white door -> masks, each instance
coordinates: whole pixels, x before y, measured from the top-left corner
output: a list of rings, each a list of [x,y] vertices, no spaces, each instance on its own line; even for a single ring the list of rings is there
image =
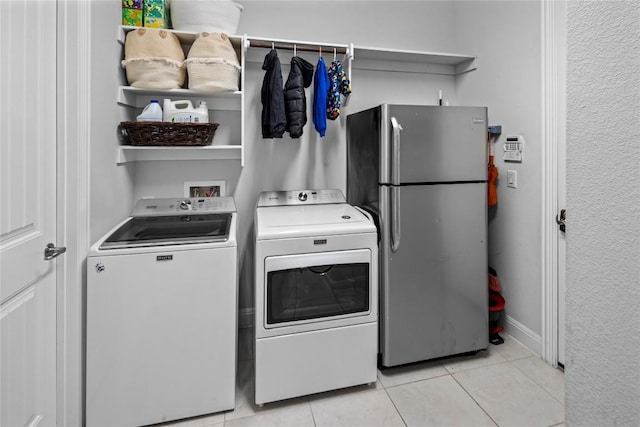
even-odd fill
[[[2,122],[0,129],[0,403],[0,426],[41,426],[56,425],[56,259],[44,261],[44,248],[49,243],[56,242],[56,1],[0,1],[0,115]]]

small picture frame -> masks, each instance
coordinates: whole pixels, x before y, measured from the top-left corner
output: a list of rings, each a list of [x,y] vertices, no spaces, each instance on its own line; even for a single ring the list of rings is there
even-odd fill
[[[221,197],[226,195],[226,181],[196,181],[194,182],[184,182],[184,197]]]

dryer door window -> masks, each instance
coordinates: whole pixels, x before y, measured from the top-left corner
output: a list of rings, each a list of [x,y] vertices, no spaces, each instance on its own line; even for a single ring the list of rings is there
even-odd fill
[[[266,258],[266,298],[265,305],[266,327],[275,327],[315,321],[363,315],[369,314],[371,307],[371,271],[369,250],[358,250],[328,253],[296,255]]]

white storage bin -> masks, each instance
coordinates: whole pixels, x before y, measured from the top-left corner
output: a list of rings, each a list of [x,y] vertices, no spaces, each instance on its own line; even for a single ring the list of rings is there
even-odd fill
[[[217,32],[231,34],[236,33],[243,7],[239,4],[231,0],[170,0],[170,7],[171,21],[174,29],[182,31],[207,32]]]

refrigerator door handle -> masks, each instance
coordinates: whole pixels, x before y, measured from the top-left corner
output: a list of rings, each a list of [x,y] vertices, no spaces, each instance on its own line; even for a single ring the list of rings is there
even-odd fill
[[[391,251],[395,253],[398,249],[400,245],[401,230],[400,221],[400,186],[392,186],[391,189]]]
[[[391,148],[392,154],[391,158],[392,168],[391,167],[392,177],[391,181],[392,185],[391,192],[391,220],[392,224],[391,229],[391,248],[392,252],[396,252],[399,249],[401,233],[400,220],[400,167],[400,131],[403,129],[395,117],[391,117],[390,119],[392,127],[392,135]]]

